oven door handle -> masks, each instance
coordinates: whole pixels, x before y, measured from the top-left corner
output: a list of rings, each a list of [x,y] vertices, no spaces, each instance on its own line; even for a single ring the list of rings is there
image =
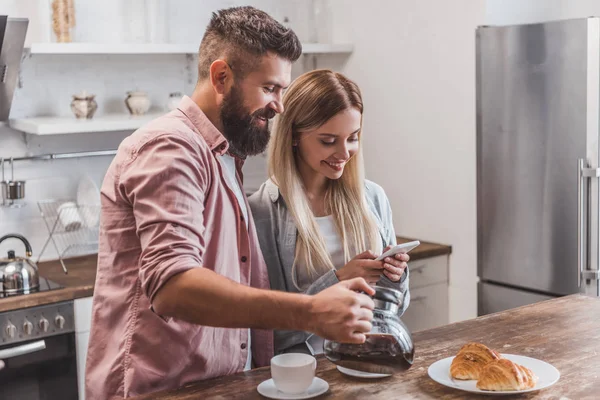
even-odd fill
[[[18,346],[11,348],[0,350],[0,360],[19,356],[39,351],[44,350],[46,347],[45,341],[43,340],[38,341]]]

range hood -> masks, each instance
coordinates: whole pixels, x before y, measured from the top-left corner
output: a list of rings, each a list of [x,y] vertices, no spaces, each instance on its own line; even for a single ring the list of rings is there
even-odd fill
[[[17,81],[26,34],[28,26],[28,19],[24,18],[9,18],[0,14],[0,121],[8,121],[9,114]]]

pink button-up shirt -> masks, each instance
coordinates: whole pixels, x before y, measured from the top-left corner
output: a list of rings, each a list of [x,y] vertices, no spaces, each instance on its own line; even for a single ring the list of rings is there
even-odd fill
[[[229,189],[217,158],[228,149],[227,141],[189,97],[184,97],[179,108],[141,128],[124,140],[108,170],[102,188],[102,210],[97,274],[93,303],[92,322],[86,368],[86,395],[89,400],[131,396],[166,389],[173,389],[191,382],[242,371],[248,358],[248,329],[230,329],[201,326],[170,318],[163,319],[151,310],[151,301],[168,279],[186,270],[204,267],[242,284],[260,288],[269,288],[268,276],[249,209],[248,230],[234,192]],[[256,366],[267,366],[273,351],[272,331],[253,330],[251,341],[253,359]]]

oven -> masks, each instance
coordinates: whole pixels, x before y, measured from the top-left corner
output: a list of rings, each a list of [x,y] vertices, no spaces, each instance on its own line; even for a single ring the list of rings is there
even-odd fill
[[[0,371],[0,399],[38,400],[71,399],[77,400],[78,396],[74,314],[73,302],[69,301],[0,313],[0,359],[6,364]]]

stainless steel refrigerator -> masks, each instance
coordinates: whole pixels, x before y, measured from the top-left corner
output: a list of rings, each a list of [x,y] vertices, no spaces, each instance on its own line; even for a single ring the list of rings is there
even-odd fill
[[[599,181],[600,67],[600,18],[585,18],[544,23],[510,26],[482,26],[477,29],[477,172],[478,304],[478,313],[482,315],[573,293],[599,294]]]

